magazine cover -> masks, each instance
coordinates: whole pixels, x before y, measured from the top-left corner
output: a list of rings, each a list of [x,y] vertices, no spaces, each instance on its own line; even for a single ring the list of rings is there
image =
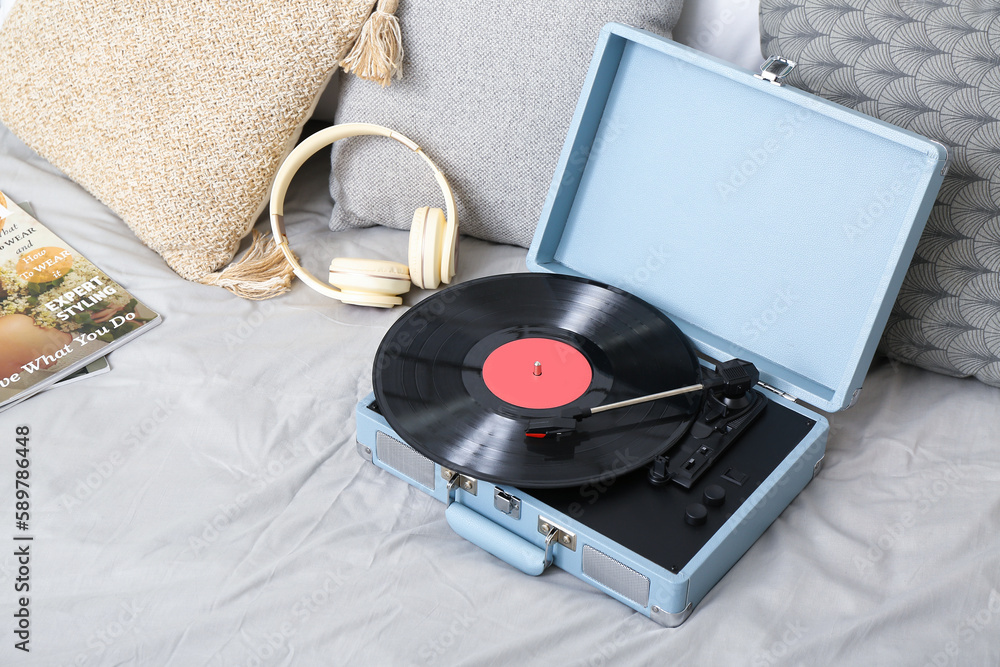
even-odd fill
[[[159,316],[136,300],[132,295],[0,192],[0,411],[5,409],[67,376],[159,323]]]
[[[110,371],[110,365],[106,357],[99,357],[76,371],[67,376],[60,378],[46,388],[49,389],[66,385],[74,382],[103,374]],[[17,202],[17,206],[34,218],[38,218],[30,202]]]

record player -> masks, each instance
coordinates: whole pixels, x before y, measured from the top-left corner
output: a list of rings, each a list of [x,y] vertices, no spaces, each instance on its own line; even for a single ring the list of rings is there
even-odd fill
[[[527,260],[531,272],[480,279],[450,287],[411,307],[388,332],[375,357],[372,393],[357,406],[358,451],[374,464],[445,504],[447,520],[455,532],[529,575],[540,575],[552,564],[665,626],[677,626],[820,470],[829,428],[823,413],[848,408],[857,395],[946,169],[946,149],[934,142],[781,84],[794,63],[771,58],[756,75],[638,29],[611,23],[602,31]]]

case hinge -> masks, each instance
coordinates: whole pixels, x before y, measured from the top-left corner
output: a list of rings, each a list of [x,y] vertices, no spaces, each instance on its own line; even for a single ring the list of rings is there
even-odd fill
[[[779,86],[784,85],[783,81],[788,74],[796,67],[797,63],[788,59],[776,56],[770,56],[760,67],[761,74],[754,74],[755,77],[772,83]]]
[[[853,407],[855,405],[859,398],[862,388],[858,388],[854,390],[854,391],[851,397],[850,401],[845,409]]]
[[[758,385],[774,393],[775,393],[792,402],[796,402],[799,400],[792,395],[766,383],[759,380]]]
[[[952,155],[951,152],[946,145],[941,142],[935,140],[931,140],[932,142],[937,144],[943,147],[945,151],[945,158],[940,172],[942,176],[946,176],[948,173],[952,159]]]

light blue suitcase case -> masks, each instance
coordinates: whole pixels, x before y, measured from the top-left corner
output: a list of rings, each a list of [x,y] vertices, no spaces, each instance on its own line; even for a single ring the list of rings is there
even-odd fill
[[[358,404],[358,451],[374,464],[446,504],[447,520],[457,533],[528,574],[539,575],[552,563],[663,625],[676,627],[820,470],[829,424],[820,411],[840,411],[854,403],[947,167],[947,152],[942,145],[780,83],[790,63],[772,60],[756,75],[649,33],[613,23],[603,28],[527,259],[530,270],[590,278],[622,288],[658,307],[680,327],[702,355],[718,361],[739,357],[757,365],[770,411],[797,423],[802,431],[766,472],[739,489],[740,472],[720,461],[710,473],[730,491],[721,515],[698,527],[684,522],[676,503],[633,510],[653,514],[666,542],[701,530],[695,553],[682,562],[663,562],[632,546],[629,539],[605,534],[588,521],[591,498],[601,501],[601,485],[579,489],[579,504],[549,504],[538,498],[548,494],[489,483],[445,470],[406,444],[380,413],[372,394]],[[744,458],[773,437],[766,431],[734,445]]]

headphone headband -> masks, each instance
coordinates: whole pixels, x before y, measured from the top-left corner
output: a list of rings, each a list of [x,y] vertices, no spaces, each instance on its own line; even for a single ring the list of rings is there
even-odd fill
[[[334,298],[341,298],[342,292],[315,277],[304,269],[290,250],[284,226],[283,207],[289,184],[300,167],[319,150],[342,139],[357,136],[384,136],[399,142],[422,157],[432,170],[435,178],[444,196],[446,208],[445,248],[456,248],[457,222],[455,199],[444,174],[417,144],[403,135],[382,126],[365,123],[346,123],[332,126],[319,131],[304,139],[286,158],[276,174],[270,197],[270,218],[273,236],[296,276],[317,291]],[[452,277],[451,271],[441,271],[442,282],[449,283]],[[455,258],[453,249],[451,254],[449,266],[454,266]]]

